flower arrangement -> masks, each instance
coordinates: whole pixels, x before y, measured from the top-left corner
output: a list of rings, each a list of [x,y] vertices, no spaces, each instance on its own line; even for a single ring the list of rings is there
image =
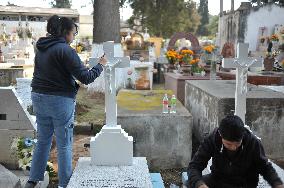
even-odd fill
[[[178,53],[179,52],[174,51],[176,50],[170,49],[172,50],[168,50],[165,55],[166,55],[166,57],[168,60],[170,64],[175,64],[176,62],[180,57]]]
[[[211,54],[215,52],[216,48],[214,45],[206,45],[208,46],[204,46],[203,49],[206,54]]]
[[[202,73],[200,72],[204,71],[204,67],[203,67],[199,64],[200,60],[201,59],[192,59],[190,63],[192,67],[191,66],[191,71],[194,73]]]
[[[24,39],[24,31],[22,27],[21,26],[17,28],[16,31],[18,35],[18,37],[22,39],[23,37]]]
[[[17,149],[16,153],[17,153],[19,168],[23,169],[24,170],[30,170],[31,166],[32,159],[34,147],[37,141],[37,139],[25,138],[15,138],[13,144],[11,145],[15,145]],[[56,175],[55,171],[54,170],[53,165],[51,162],[47,162],[46,172],[47,171],[49,175],[49,177],[55,177]]]
[[[192,50],[186,49],[182,49],[184,50],[181,50],[178,56],[179,61],[180,59],[181,64],[191,64],[192,60],[193,60],[193,56],[194,54]]]
[[[272,40],[270,41],[274,41],[278,42],[279,40],[279,39],[278,35],[274,34],[273,34],[270,39]]]
[[[27,27],[25,30],[26,35],[28,38],[32,38],[32,30],[31,29]]]

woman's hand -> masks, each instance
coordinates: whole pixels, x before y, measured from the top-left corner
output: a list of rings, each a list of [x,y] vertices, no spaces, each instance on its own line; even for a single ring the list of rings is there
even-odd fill
[[[107,61],[104,54],[100,59],[99,62],[101,65],[105,66],[107,63]]]

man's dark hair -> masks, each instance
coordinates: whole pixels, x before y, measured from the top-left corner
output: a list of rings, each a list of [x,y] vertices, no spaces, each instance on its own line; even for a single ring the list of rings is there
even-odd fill
[[[244,124],[241,118],[235,115],[230,115],[222,119],[222,120],[219,126],[219,131],[223,139],[234,142],[238,142],[242,140],[245,130]]]
[[[51,35],[55,37],[64,37],[71,31],[72,31],[74,27],[76,29],[76,33],[77,35],[78,27],[74,22],[74,21],[69,18],[65,17],[60,17],[56,15],[54,15],[48,19],[47,28],[47,32]]]

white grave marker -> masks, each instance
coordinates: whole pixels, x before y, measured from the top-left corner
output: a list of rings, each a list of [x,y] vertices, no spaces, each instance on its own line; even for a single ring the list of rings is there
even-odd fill
[[[263,58],[254,58],[248,57],[248,52],[249,44],[245,43],[238,43],[237,52],[237,58],[224,58],[222,62],[222,67],[225,68],[236,68],[236,81],[235,102],[235,115],[239,116],[243,121],[245,124],[246,104],[247,84],[248,68],[251,67],[262,67],[263,62]]]
[[[150,175],[147,164],[146,158],[137,157],[133,157],[133,138],[129,136],[117,123],[117,105],[116,101],[115,74],[115,68],[129,67],[130,62],[129,57],[121,57],[123,58],[114,57],[114,52],[122,50],[117,48],[119,45],[112,42],[107,42],[102,45],[98,45],[99,53],[95,57],[101,57],[104,51],[108,64],[104,69],[106,106],[106,125],[102,128],[101,132],[94,137],[91,138],[90,147],[91,157],[83,157],[79,158],[77,165],[68,184],[67,188],[90,187],[120,188],[135,187],[152,188],[152,185]],[[93,65],[97,63],[99,59],[94,57],[89,63]]]
[[[91,138],[91,151],[92,163],[96,165],[114,166],[132,165],[133,151],[133,138],[128,135],[117,123],[117,104],[116,97],[115,74],[115,68],[124,68],[130,66],[130,61],[129,57],[114,57],[114,52],[115,48],[113,42],[105,42],[103,45],[103,50],[108,63],[104,68],[105,84],[105,95],[106,117],[106,125],[102,129],[100,133],[95,137]],[[99,62],[99,58],[95,58],[93,62],[89,62],[93,65]]]

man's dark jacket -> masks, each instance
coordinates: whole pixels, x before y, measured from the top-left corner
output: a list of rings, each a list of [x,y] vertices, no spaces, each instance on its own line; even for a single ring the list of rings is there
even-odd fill
[[[36,45],[38,51],[37,52],[35,58],[35,65],[32,83],[32,91],[38,93],[46,94],[63,96],[73,98],[75,98],[77,91],[79,87],[75,80],[76,79],[80,81],[81,83],[86,84],[92,83],[97,77],[99,77],[103,69],[103,68],[99,63],[91,69],[86,68],[82,63],[79,57],[74,49],[72,49],[63,37],[56,37],[51,36],[45,37],[39,39]]]
[[[270,163],[265,155],[263,147],[259,139],[255,135],[251,134],[249,130],[246,130],[242,143],[238,150],[233,157],[229,157],[227,153],[225,148],[222,143],[222,139],[218,131],[217,127],[203,142],[200,146],[189,165],[188,169],[189,183],[190,188],[194,188],[198,186],[202,183],[202,171],[206,168],[207,164],[212,156],[211,176],[216,180],[227,185],[249,188],[253,188],[257,187],[259,179],[259,174],[261,174],[268,183],[273,187],[277,185],[281,185],[282,183],[275,170]]]

